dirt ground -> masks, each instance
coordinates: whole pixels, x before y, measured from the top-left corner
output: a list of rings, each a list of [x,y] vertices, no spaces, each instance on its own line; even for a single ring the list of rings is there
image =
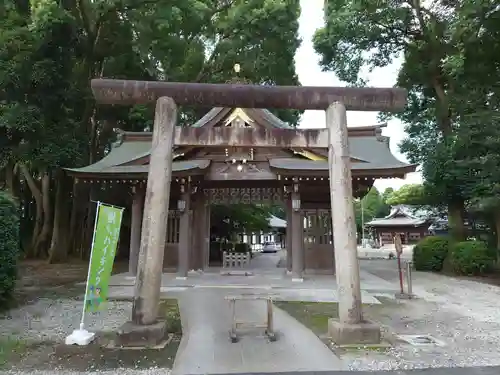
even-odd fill
[[[22,261],[19,266],[18,272],[19,272],[15,295],[15,306],[20,306],[36,302],[39,298],[69,298],[77,296],[84,293],[84,288],[80,285],[74,285],[86,280],[88,269],[88,262],[77,259],[75,259],[63,264],[49,264],[45,261],[37,260]],[[117,273],[124,272],[127,268],[126,262],[116,262],[114,265],[113,273]]]
[[[12,369],[29,371],[36,370],[50,370],[95,371],[122,368],[143,369],[152,367],[171,368],[182,336],[179,311],[176,300],[165,300],[160,307],[161,319],[168,319],[170,342],[162,349],[133,349],[107,348],[114,332],[97,332],[97,339],[87,347],[65,346],[62,339],[56,340],[52,337],[46,340],[41,340],[23,332],[18,335],[0,335],[0,370]],[[12,311],[16,310],[19,317],[19,312],[27,311],[24,326],[26,330],[33,323],[29,320],[41,319],[57,313],[62,305],[67,309],[81,306],[84,288],[80,283],[86,280],[88,263],[80,261],[73,261],[67,264],[50,265],[42,261],[28,261],[20,263],[19,278],[16,293],[16,303]],[[0,315],[0,325],[8,325],[13,315],[8,311]],[[121,263],[116,263],[113,273],[123,272],[128,265]],[[38,305],[45,307],[37,309],[39,316],[34,316],[30,311]],[[63,332],[72,328],[62,327]]]
[[[143,349],[139,350],[109,349],[102,346],[97,342],[85,347],[69,346],[59,343],[50,342],[27,344],[18,350],[9,354],[5,359],[3,365],[0,361],[0,369],[12,369],[28,371],[35,370],[47,371],[56,370],[89,371],[100,371],[121,368],[144,369],[153,367],[164,368],[171,368],[180,342],[180,337],[176,335],[164,349]]]

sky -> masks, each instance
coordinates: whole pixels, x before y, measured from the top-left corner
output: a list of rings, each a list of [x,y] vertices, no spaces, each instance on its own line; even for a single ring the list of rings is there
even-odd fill
[[[305,86],[346,86],[338,79],[334,73],[321,71],[319,64],[320,56],[314,51],[312,40],[315,30],[323,25],[323,0],[301,0],[302,13],[299,22],[299,33],[302,40],[302,44],[295,57],[296,69],[301,84]],[[377,69],[363,77],[368,80],[368,85],[376,87],[392,87],[396,82],[397,76],[401,63],[400,59],[393,62],[394,63],[384,68]],[[399,152],[398,144],[405,138],[404,126],[399,120],[390,120],[382,134],[390,137],[390,147],[393,154],[400,160],[407,162],[405,156]],[[348,111],[347,116],[348,126],[362,126],[378,124],[377,118],[378,112],[370,112]],[[389,187],[396,189],[407,183],[418,183],[422,181],[421,174],[417,172],[408,174],[406,179],[380,179],[375,182],[375,186],[382,191]],[[306,111],[303,116],[299,127],[308,128],[325,127],[325,111]]]

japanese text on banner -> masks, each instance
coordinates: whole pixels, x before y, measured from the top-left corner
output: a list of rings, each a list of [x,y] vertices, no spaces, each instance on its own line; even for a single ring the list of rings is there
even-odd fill
[[[93,245],[92,250],[89,278],[87,285],[87,297],[85,303],[86,311],[97,311],[107,299],[108,294],[109,280],[111,275],[119,237],[122,217],[123,209],[105,205],[99,205]]]

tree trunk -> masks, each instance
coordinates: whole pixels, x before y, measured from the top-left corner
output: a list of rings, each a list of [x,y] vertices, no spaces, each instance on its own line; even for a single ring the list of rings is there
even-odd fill
[[[79,227],[77,224],[83,222],[84,216],[82,213],[82,199],[85,195],[83,187],[86,187],[86,185],[80,184],[75,179],[73,183],[72,199],[72,203],[71,214],[69,222],[69,232],[68,239],[69,237],[68,246],[71,252],[78,251],[81,246],[79,238],[81,238],[77,235]]]
[[[498,263],[500,263],[500,215],[500,211],[496,208],[494,215],[495,228],[496,236],[496,250],[497,250],[495,254],[497,264]]]
[[[69,198],[68,179],[60,169],[57,173],[57,188],[55,201],[53,229],[51,246],[49,252],[49,256],[48,263],[64,262],[68,257],[68,224],[70,199]]]
[[[464,219],[463,215],[464,211],[464,201],[455,201],[449,203],[448,208],[448,220],[450,231],[452,238],[457,241],[462,241],[466,239],[466,229],[464,223]]]
[[[19,195],[18,185],[17,185],[15,180],[14,163],[13,163],[9,161],[5,167],[5,183],[7,191],[13,196],[17,198],[20,194]]]
[[[30,249],[26,252],[27,256],[34,256],[35,254],[37,237],[38,239],[43,222],[43,203],[42,194],[26,165],[21,163],[19,166],[21,172],[24,176],[27,184],[32,195],[35,201],[36,208],[35,219],[35,223],[33,229],[31,241]]]
[[[90,255],[92,243],[94,224],[96,213],[96,198],[98,185],[93,184],[90,189],[89,196],[89,200],[87,206],[85,222],[83,227],[83,231],[81,253],[82,259],[87,259]]]
[[[52,213],[52,209],[50,195],[50,176],[49,172],[44,172],[42,176],[41,187],[42,185],[42,197],[43,219],[43,223],[42,228],[38,237],[35,244],[35,249],[34,249],[36,257],[43,255],[44,257],[48,255],[48,249],[50,245],[51,236],[52,230],[52,222],[53,218]]]

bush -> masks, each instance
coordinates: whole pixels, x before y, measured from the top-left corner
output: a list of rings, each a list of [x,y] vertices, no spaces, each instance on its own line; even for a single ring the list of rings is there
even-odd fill
[[[461,275],[482,275],[491,269],[494,264],[494,259],[486,243],[482,241],[466,241],[462,242],[456,243],[451,247],[450,262],[454,272]]]
[[[423,239],[416,244],[413,250],[413,261],[416,270],[423,271],[441,271],[443,267],[443,263],[449,252],[450,242],[449,238],[442,236],[430,236]]]
[[[220,245],[221,250],[226,252],[230,252],[234,250],[234,246],[233,243],[227,242],[221,242]]]
[[[10,301],[11,301],[17,276],[17,262],[20,252],[19,223],[19,215],[16,203],[10,195],[4,192],[0,191],[0,309],[7,308]]]
[[[234,248],[234,252],[239,253],[247,253],[251,251],[251,248],[249,244],[245,243],[237,243]]]

